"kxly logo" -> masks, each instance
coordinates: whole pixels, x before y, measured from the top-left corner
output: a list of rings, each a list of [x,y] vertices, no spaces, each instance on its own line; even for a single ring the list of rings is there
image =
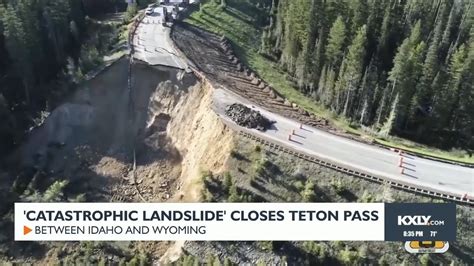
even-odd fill
[[[408,215],[404,216],[398,216],[398,225],[426,225],[444,225],[444,221],[433,221],[431,220],[431,216],[425,216],[419,215],[411,216]]]

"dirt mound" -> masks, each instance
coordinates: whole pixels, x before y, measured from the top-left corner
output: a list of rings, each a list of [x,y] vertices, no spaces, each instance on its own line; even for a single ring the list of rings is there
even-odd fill
[[[228,106],[225,112],[227,116],[228,116],[235,122],[239,125],[249,128],[256,128],[257,130],[264,131],[269,128],[270,128],[273,122],[269,120],[262,115],[257,111],[251,109],[241,104],[235,103]]]

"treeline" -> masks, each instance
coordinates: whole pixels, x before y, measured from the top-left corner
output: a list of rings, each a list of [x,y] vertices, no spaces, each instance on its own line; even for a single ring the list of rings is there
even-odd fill
[[[474,32],[472,26],[474,18],[474,2],[467,0],[352,0],[274,0],[270,13],[269,25],[264,29],[260,52],[278,61],[298,89],[329,109],[354,123],[366,126],[383,137],[396,134],[418,141],[444,148],[456,147],[473,149],[474,117]]]
[[[48,101],[52,98],[59,100],[63,94],[72,88],[85,73],[99,64],[101,59],[100,55],[111,49],[111,43],[117,41],[117,27],[103,23],[98,23],[88,17],[112,11],[115,1],[120,8],[119,1],[105,0],[90,1],[84,0],[0,0],[0,118],[3,122],[0,126],[0,155],[15,146],[28,128],[32,126],[32,122],[39,111],[48,109]],[[101,33],[99,28],[104,28]],[[126,5],[121,8],[126,9]]]
[[[3,72],[8,75],[8,78],[19,80],[24,91],[25,100],[28,104],[31,100],[31,88],[35,85],[44,81],[49,80],[55,76],[59,69],[63,67],[68,56],[77,57],[80,45],[80,40],[85,24],[83,11],[80,1],[59,0],[52,1],[19,0],[14,2],[6,1],[0,6],[1,28],[1,34],[3,41],[0,45],[3,54],[2,58]]]

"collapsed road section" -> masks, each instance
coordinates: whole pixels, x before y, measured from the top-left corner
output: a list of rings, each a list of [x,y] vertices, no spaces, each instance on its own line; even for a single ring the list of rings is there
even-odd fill
[[[178,56],[178,52],[174,49],[170,36],[170,28],[163,24],[163,8],[158,7],[153,9],[153,13],[147,14],[142,18],[137,29],[136,36],[133,40],[133,45],[135,49],[134,57],[151,65],[158,65],[180,69],[187,69],[187,61]]]

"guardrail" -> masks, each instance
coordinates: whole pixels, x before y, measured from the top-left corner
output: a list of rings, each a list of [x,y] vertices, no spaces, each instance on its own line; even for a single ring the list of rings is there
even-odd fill
[[[421,187],[423,186],[416,187],[411,184],[403,182],[386,177],[379,177],[360,171],[325,160],[320,159],[315,156],[306,154],[270,141],[261,138],[241,129],[236,128],[235,130],[242,136],[263,144],[269,148],[281,151],[305,160],[311,162],[357,177],[373,182],[389,184],[391,187],[419,194],[464,204],[471,206],[474,206],[474,199],[464,195],[456,195],[426,187]],[[188,58],[188,62],[192,63],[188,66],[191,70],[201,81],[206,83],[213,87],[212,83],[206,78],[205,74],[198,69],[197,65]],[[186,57],[179,47],[173,43],[176,49],[182,56]]]
[[[474,200],[473,198],[461,195],[456,195],[426,187],[418,186],[414,186],[411,184],[386,177],[378,177],[362,171],[352,169],[348,167],[325,160],[320,159],[313,155],[309,155],[303,152],[297,151],[296,150],[261,138],[244,130],[235,127],[235,130],[242,136],[257,142],[271,149],[278,150],[297,157],[301,159],[327,167],[340,172],[381,184],[388,184],[392,187],[398,189],[414,193],[425,195],[430,197],[439,198],[446,200],[464,204],[471,206],[474,206]],[[213,86],[211,82],[209,82],[203,73],[196,68],[192,67],[190,68],[193,72],[201,81],[205,82],[211,86]]]
[[[474,168],[474,163],[456,161],[439,157],[432,155],[425,154],[418,152],[413,151],[404,149],[405,148],[396,147],[388,145],[381,143],[376,140],[375,141],[374,145],[388,150],[399,150],[406,154],[411,155],[430,160],[446,163],[454,165],[458,165],[463,167]]]
[[[416,187],[407,183],[385,177],[379,177],[343,166],[338,165],[332,162],[315,157],[315,156],[306,154],[295,150],[291,148],[283,147],[283,146],[261,138],[243,130],[239,130],[239,135],[260,143],[270,149],[281,151],[307,161],[311,162],[354,176],[378,183],[387,183],[394,188],[438,198],[474,206],[474,199],[457,195],[455,195],[425,187]]]
[[[133,20],[133,22],[129,32],[128,38],[128,42],[130,51],[130,55],[133,55],[134,53],[133,39],[134,39],[136,32],[137,29],[139,25],[145,16],[145,14],[143,13],[139,13]]]

